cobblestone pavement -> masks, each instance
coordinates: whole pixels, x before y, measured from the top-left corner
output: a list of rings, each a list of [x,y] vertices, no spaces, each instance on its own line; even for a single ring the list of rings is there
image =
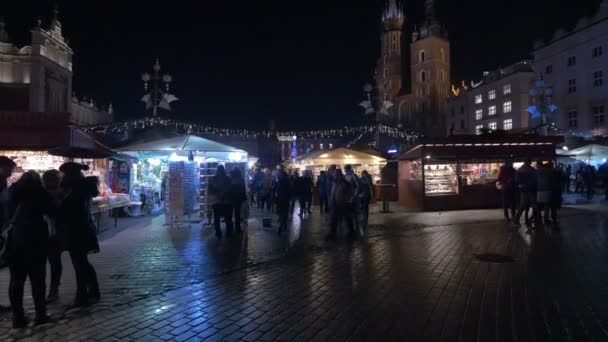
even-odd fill
[[[564,210],[560,233],[549,229],[528,235],[505,224],[497,211],[468,211],[444,213],[413,213],[401,211],[386,215],[372,214],[371,227],[364,238],[354,241],[343,238],[336,242],[324,242],[324,219],[317,213],[302,221],[295,216],[288,236],[279,237],[275,231],[261,227],[257,218],[251,219],[245,235],[217,241],[209,228],[194,224],[171,228],[163,225],[162,217],[122,220],[123,229],[104,233],[101,253],[91,258],[98,271],[103,298],[101,303],[86,309],[66,312],[63,307],[74,293],[74,279],[69,260],[64,258],[65,274],[61,290],[62,303],[49,306],[49,311],[59,322],[20,331],[10,329],[10,316],[0,316],[0,334],[5,340],[44,341],[238,341],[326,341],[608,341],[608,274],[603,263],[608,259],[608,226],[605,207],[590,206]],[[8,272],[0,272],[0,291],[7,290]],[[499,254],[490,262],[477,259],[475,254]],[[28,291],[26,301],[30,316],[32,309]],[[0,296],[0,302],[6,303],[6,296]]]

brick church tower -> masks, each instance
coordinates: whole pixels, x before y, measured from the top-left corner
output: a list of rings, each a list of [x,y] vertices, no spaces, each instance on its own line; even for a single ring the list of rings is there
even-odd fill
[[[403,70],[404,53],[408,50],[403,47],[403,39],[405,16],[400,6],[394,0],[390,0],[383,15],[382,54],[377,64],[376,73],[376,81],[379,98],[390,100],[394,104],[389,111],[389,121],[394,124],[401,125],[419,131],[428,136],[445,135],[445,123],[442,118],[448,109],[447,102],[451,82],[450,73],[450,44],[446,32],[441,26],[435,15],[435,5],[434,0],[425,0],[425,19],[419,30],[414,30],[409,48],[409,66],[409,80],[404,74]]]

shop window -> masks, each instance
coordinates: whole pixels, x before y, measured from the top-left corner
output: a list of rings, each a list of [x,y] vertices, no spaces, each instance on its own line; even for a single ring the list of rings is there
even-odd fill
[[[481,120],[483,117],[483,110],[481,109],[477,109],[475,112],[475,116],[476,120]]]
[[[512,130],[513,126],[513,120],[511,119],[506,119],[504,120],[503,121],[503,130]]]
[[[511,94],[511,84],[507,84],[503,85],[503,95],[507,95]]]
[[[483,95],[481,94],[477,94],[479,95],[475,95],[475,104],[481,104],[483,101]]]
[[[482,132],[483,127],[484,129],[483,125],[476,125],[475,128],[475,134],[480,135]]]
[[[491,115],[496,115],[497,109],[496,111],[496,106],[494,105],[489,107],[488,108],[488,115],[493,116]]]
[[[497,122],[491,122],[488,124],[488,128],[493,131],[497,130]]]
[[[512,103],[511,101],[507,101],[503,103],[503,113],[511,113],[512,111]]]
[[[568,127],[571,128],[577,128],[578,126],[577,114],[577,110],[570,110],[568,113]]]
[[[496,91],[497,90],[493,89],[488,92],[488,100],[494,100],[496,97]]]
[[[470,164],[461,164],[459,173],[461,180],[461,186],[469,186],[483,184],[493,185],[496,183],[501,164],[499,163],[474,163]]]
[[[577,89],[576,86],[576,79],[571,79],[569,80],[568,81],[568,93],[575,93]]]
[[[593,72],[593,86],[596,87],[601,87],[603,84],[603,72],[604,71],[601,70]]]
[[[424,166],[424,179],[425,193],[427,196],[450,195],[454,195],[458,194],[458,183],[456,169],[456,164],[427,165]]]

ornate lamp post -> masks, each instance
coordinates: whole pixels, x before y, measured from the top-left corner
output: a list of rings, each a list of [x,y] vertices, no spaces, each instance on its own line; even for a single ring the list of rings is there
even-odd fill
[[[383,94],[383,100],[379,103],[376,104],[372,99],[372,93],[375,87],[368,83],[364,85],[363,89],[366,95],[366,100],[359,104],[365,109],[365,115],[370,115],[375,114],[377,126],[376,131],[376,148],[379,148],[380,142],[380,132],[382,124],[382,118],[390,113],[387,111],[393,106],[392,102],[388,100],[386,94]]]
[[[551,87],[546,86],[541,73],[539,75],[533,86],[529,91],[529,94],[532,100],[533,105],[526,110],[531,114],[533,119],[540,119],[540,123],[537,127],[540,131],[541,135],[548,135],[548,126],[550,125],[549,116],[557,110],[557,106],[551,103],[553,92]]]
[[[144,88],[147,93],[141,100],[146,103],[146,110],[151,109],[154,117],[158,116],[158,108],[162,108],[167,110],[171,109],[169,104],[177,99],[175,96],[169,93],[170,85],[172,82],[172,76],[169,74],[163,74],[161,77],[161,67],[158,58],[152,68],[154,73],[143,73],[141,78],[144,83]]]

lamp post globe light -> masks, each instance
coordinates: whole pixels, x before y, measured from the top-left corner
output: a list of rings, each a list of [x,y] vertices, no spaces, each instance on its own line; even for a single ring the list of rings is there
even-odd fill
[[[157,58],[152,68],[153,72],[152,74],[146,72],[142,74],[141,79],[144,83],[144,89],[147,93],[143,96],[141,100],[146,103],[146,110],[151,110],[153,117],[158,116],[158,109],[161,108],[169,111],[171,110],[170,103],[179,99],[170,93],[170,84],[171,84],[173,80],[171,74],[163,74],[161,77],[161,66]]]
[[[533,119],[540,119],[540,123],[537,127],[540,131],[541,135],[548,135],[548,126],[553,124],[550,120],[553,113],[557,111],[557,107],[552,102],[553,91],[552,88],[546,85],[542,75],[540,73],[533,86],[529,91],[529,94],[532,101],[532,105],[526,109],[531,115]]]

